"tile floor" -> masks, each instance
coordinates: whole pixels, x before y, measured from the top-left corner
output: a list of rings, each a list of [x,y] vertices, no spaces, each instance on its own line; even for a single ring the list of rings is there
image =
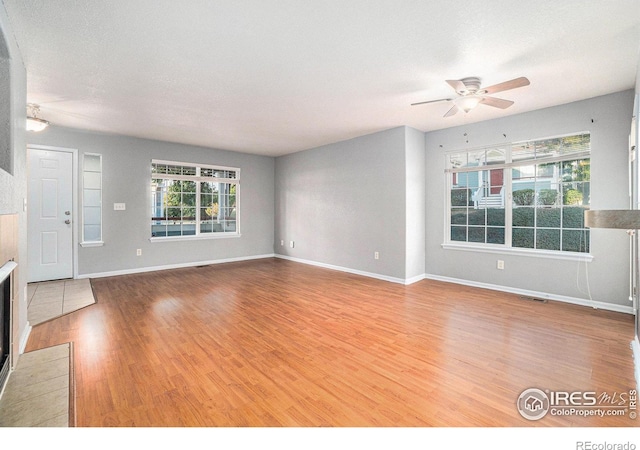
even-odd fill
[[[89,279],[77,279],[75,280],[62,280],[28,284],[28,320],[30,325],[33,326],[95,303],[93,293]]]
[[[9,427],[68,427],[73,421],[73,379],[71,343],[61,345],[22,354],[15,369],[11,374],[0,399],[0,426]],[[89,279],[81,280],[63,280],[28,284],[27,290],[28,300],[28,322],[33,326],[96,303]]]
[[[0,400],[0,427],[68,427],[73,421],[73,413],[71,408],[73,396],[72,372],[71,367],[72,359],[71,344],[68,343],[22,354],[19,359],[16,367],[10,376]]]

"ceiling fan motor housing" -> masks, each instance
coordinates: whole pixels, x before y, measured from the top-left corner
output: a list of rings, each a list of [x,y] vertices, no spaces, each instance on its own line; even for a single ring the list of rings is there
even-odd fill
[[[457,91],[458,94],[463,96],[468,95],[472,95],[478,92],[480,89],[481,82],[479,78],[475,77],[468,77],[460,80],[464,85],[466,89],[461,89]]]

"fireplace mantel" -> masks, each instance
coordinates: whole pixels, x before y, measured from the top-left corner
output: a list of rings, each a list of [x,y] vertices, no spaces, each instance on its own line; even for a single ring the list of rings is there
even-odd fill
[[[17,267],[17,263],[13,261],[9,261],[4,264],[4,265],[0,267],[0,283],[4,281],[7,277],[9,277],[12,271]]]

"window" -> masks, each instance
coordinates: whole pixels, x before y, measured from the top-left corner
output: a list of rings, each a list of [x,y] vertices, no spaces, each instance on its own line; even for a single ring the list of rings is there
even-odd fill
[[[589,253],[589,232],[584,225],[584,211],[590,207],[590,134],[583,134],[540,140],[447,154],[448,212],[446,217],[449,243],[466,243],[479,246],[566,252]]]
[[[102,156],[98,154],[85,153],[83,156],[82,181],[83,185],[82,194],[82,239],[81,246],[85,247],[92,246],[98,246],[103,244],[102,239]]]
[[[151,238],[214,237],[239,235],[239,220],[238,213],[239,197],[240,169],[233,168],[153,160],[152,164],[151,195],[152,204],[151,219]]]

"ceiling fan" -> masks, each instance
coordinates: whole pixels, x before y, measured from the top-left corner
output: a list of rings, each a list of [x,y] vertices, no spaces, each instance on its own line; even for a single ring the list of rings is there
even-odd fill
[[[481,103],[485,105],[502,109],[506,109],[514,103],[513,101],[497,98],[488,95],[529,85],[530,81],[525,77],[521,77],[493,85],[488,87],[482,88],[480,79],[476,77],[468,77],[460,80],[445,80],[455,91],[458,95],[458,97],[447,98],[413,103],[412,106],[445,101],[454,101],[453,105],[443,117],[449,117],[454,115],[461,110],[466,113]]]

